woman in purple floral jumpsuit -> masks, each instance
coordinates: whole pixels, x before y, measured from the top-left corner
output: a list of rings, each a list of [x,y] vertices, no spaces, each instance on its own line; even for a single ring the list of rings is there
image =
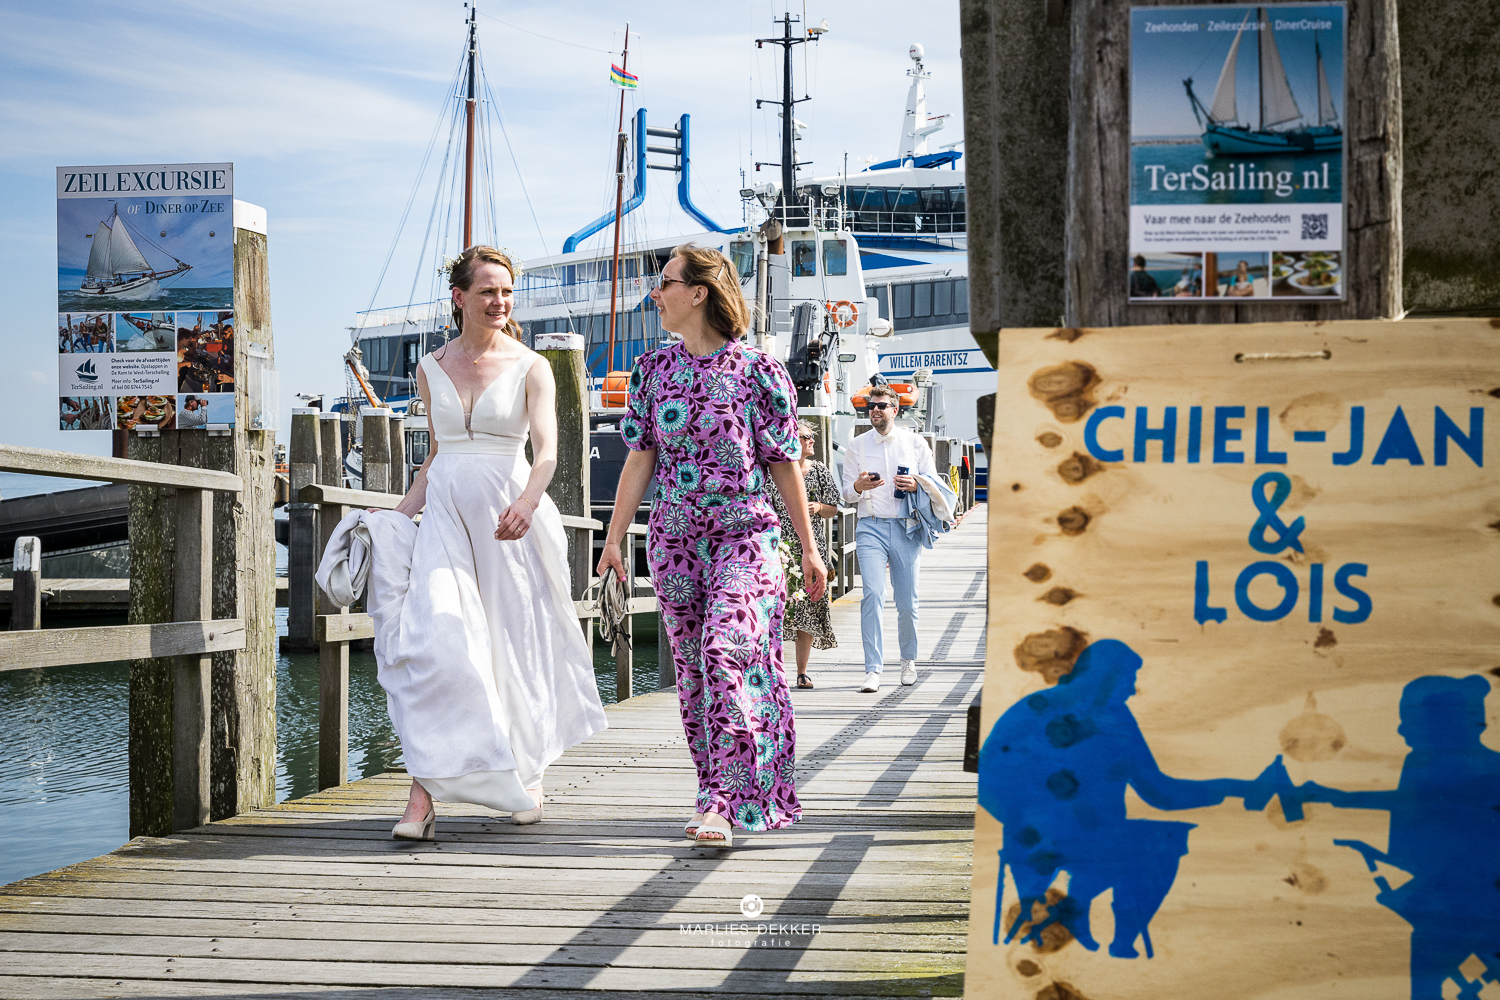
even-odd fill
[[[733,264],[718,251],[688,246],[677,248],[654,295],[665,328],[681,333],[684,340],[641,356],[631,379],[628,414],[621,422],[622,437],[632,450],[622,475],[600,570],[620,568],[619,545],[654,471],[658,484],[649,525],[649,559],[661,614],[676,664],[682,719],[699,780],[695,814],[686,831],[702,844],[731,845],[731,824],[753,832],[782,828],[801,818],[795,785],[795,726],[782,660],[781,633],[786,587],[779,556],[780,524],[765,491],[782,489],[804,545],[804,578],[810,595],[823,589],[827,574],[816,548],[795,461],[800,457],[793,388],[782,364],[738,342],[749,321]]]

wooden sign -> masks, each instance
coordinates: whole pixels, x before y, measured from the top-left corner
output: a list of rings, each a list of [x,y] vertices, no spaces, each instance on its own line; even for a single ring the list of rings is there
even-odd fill
[[[1500,496],[1493,471],[1500,456],[1500,320],[1452,320],[1002,331],[997,414],[990,465],[990,607],[967,991],[973,997],[1049,1000],[1162,1000],[1166,998],[1500,998],[1500,697],[1490,696],[1500,670]]]

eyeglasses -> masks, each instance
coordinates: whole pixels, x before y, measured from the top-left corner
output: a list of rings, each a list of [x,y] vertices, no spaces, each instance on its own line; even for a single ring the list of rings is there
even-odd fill
[[[682,279],[674,279],[668,278],[663,275],[659,275],[656,285],[657,290],[664,290],[669,285],[673,283],[680,283],[685,285],[690,284]]]
[[[815,436],[809,435],[800,436],[800,441],[815,442],[816,440]]]
[[[871,402],[868,408],[872,410],[884,410],[892,407],[893,404],[886,402]]]

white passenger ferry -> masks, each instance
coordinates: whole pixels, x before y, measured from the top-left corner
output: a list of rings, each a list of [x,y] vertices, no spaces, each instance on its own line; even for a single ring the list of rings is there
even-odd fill
[[[568,237],[561,254],[527,262],[517,288],[515,314],[532,346],[553,342],[548,335],[577,334],[583,340],[597,428],[607,432],[623,398],[624,378],[635,358],[665,341],[650,292],[674,245],[689,242],[720,248],[734,260],[748,301],[759,303],[766,318],[751,339],[785,363],[799,389],[799,412],[829,419],[833,462],[862,423],[863,390],[877,377],[900,386],[913,404],[904,414],[909,424],[934,435],[977,443],[976,401],[994,390],[995,374],[968,331],[965,178],[959,143],[929,153],[929,137],[943,128],[943,117],[927,114],[922,47],[913,44],[907,105],[896,157],[851,174],[799,176],[791,102],[784,93],[781,179],[741,190],[745,220],[738,226],[720,226],[692,203],[691,122],[687,114],[665,126],[650,124],[643,109],[624,125],[621,220],[644,203],[648,169],[675,170],[680,208],[706,228],[694,235],[599,244],[617,220],[613,210]],[[354,365],[366,379],[368,392],[400,412],[412,397],[417,360],[455,334],[445,299],[360,313]],[[817,30],[794,36],[789,15],[781,38],[761,40],[783,45],[790,84],[792,46],[811,39]],[[425,453],[425,436],[411,420],[409,458],[417,463]],[[977,473],[982,495],[984,459],[979,455]],[[612,492],[613,475],[595,477]],[[615,336],[610,336],[612,292]]]

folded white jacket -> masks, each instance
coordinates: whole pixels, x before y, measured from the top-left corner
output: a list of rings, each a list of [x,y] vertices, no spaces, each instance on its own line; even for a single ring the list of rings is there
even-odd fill
[[[409,563],[409,546],[415,535],[415,526],[407,516],[394,511],[369,512],[361,509],[350,512],[340,521],[331,535],[316,574],[316,582],[334,604],[343,607],[353,604],[365,590],[370,574],[373,560],[371,528],[394,528],[406,537],[408,552],[405,562]]]

